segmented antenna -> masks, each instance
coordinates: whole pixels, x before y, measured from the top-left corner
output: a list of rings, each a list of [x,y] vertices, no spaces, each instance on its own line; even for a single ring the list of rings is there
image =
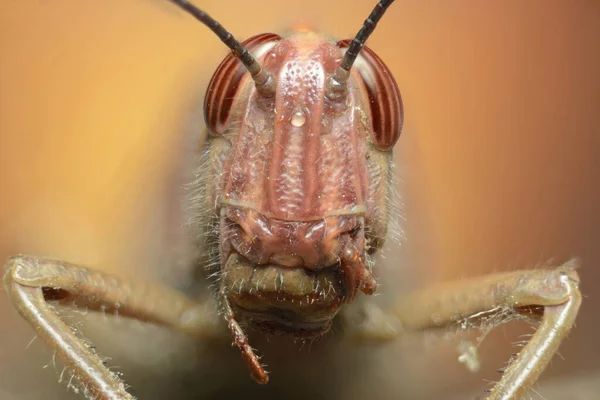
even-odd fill
[[[209,15],[188,1],[184,0],[169,0],[201,22],[215,33],[220,40],[228,47],[230,48],[234,56],[240,60],[245,67],[250,73],[258,91],[264,95],[274,95],[275,90],[272,78],[270,74],[262,68],[260,64],[240,42],[234,38],[232,34],[228,31],[217,21]]]
[[[381,0],[375,7],[369,16],[365,21],[362,27],[353,40],[345,54],[341,64],[334,72],[332,77],[329,81],[328,85],[327,96],[333,100],[339,100],[345,97],[347,92],[346,83],[350,75],[350,70],[358,55],[369,37],[375,29],[377,24],[394,0]]]

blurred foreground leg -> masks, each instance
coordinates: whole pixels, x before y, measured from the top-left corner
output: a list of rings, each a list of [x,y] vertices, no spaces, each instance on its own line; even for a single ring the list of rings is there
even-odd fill
[[[540,326],[527,344],[506,369],[501,379],[491,390],[488,400],[521,400],[535,383],[554,355],[563,339],[567,336],[573,325],[581,302],[581,294],[578,287],[579,278],[575,270],[575,262],[569,262],[553,270],[533,270],[504,273],[442,285],[401,299],[394,311],[406,329],[422,329],[445,325],[462,320],[478,313],[507,307],[516,310],[529,310],[533,307],[543,308],[543,314]]]
[[[214,337],[220,332],[213,322],[214,313],[206,312],[214,309],[190,300],[182,294],[167,287],[117,278],[107,274],[64,262],[27,256],[18,256],[9,259],[5,266],[4,283],[7,292],[16,309],[35,329],[38,336],[55,351],[59,358],[81,383],[83,391],[87,399],[126,400],[133,399],[118,376],[107,368],[91,346],[74,334],[75,330],[66,325],[47,302],[53,300],[92,310],[99,310],[165,326],[193,335]]]
[[[567,336],[573,325],[581,303],[581,294],[578,287],[579,278],[576,272],[576,261],[571,261],[555,269],[529,270],[503,273],[439,285],[401,298],[392,310],[385,312],[379,309],[372,310],[366,309],[364,322],[356,327],[355,332],[359,338],[380,341],[384,341],[398,338],[403,330],[424,330],[430,328],[446,326],[459,323],[475,316],[489,315],[509,309],[520,313],[543,312],[541,323],[531,339],[505,370],[500,381],[491,390],[487,400],[522,400],[536,382],[556,352],[563,339]]]

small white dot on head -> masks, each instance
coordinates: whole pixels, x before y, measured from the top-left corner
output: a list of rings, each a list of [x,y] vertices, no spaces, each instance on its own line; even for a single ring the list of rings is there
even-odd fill
[[[306,118],[304,114],[301,112],[299,111],[295,113],[294,114],[291,118],[291,124],[295,127],[301,127],[305,124],[306,120]]]

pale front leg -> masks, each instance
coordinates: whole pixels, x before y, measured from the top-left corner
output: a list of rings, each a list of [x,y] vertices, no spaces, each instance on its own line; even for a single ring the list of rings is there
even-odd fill
[[[90,346],[75,335],[72,329],[63,322],[48,304],[46,300],[57,300],[89,309],[100,310],[166,326],[194,335],[216,337],[220,332],[213,322],[213,308],[192,301],[177,291],[158,285],[151,285],[132,280],[128,281],[82,267],[64,262],[25,256],[17,256],[9,260],[5,266],[4,283],[7,292],[16,309],[35,329],[40,338],[53,349],[64,364],[79,380],[88,399],[129,400],[133,398],[126,390],[123,382],[105,366],[101,359]]]
[[[487,400],[521,400],[535,383],[573,326],[581,301],[581,294],[578,287],[579,282],[575,262],[572,261],[552,270],[532,270],[503,273],[441,285],[401,298],[393,309],[387,313],[387,318],[368,316],[359,333],[362,338],[369,337],[374,340],[385,340],[400,332],[399,328],[409,330],[424,330],[428,328],[445,326],[462,321],[479,313],[510,308],[516,311],[539,307],[544,308],[540,326],[527,344],[505,370],[500,381],[492,389]]]

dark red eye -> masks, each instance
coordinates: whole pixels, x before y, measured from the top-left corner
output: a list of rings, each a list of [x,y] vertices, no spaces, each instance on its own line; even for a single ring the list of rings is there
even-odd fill
[[[210,135],[218,135],[223,133],[228,126],[233,103],[240,88],[240,83],[245,74],[249,73],[239,60],[230,53],[221,63],[214,74],[209,84],[205,98],[204,105],[204,111],[205,119]],[[266,33],[257,35],[250,38],[241,44],[252,53],[255,57],[259,58],[278,41],[282,38],[279,35]]]
[[[399,138],[402,130],[404,114],[400,92],[395,80],[387,67],[375,53],[365,45],[359,54],[353,68],[359,75],[369,96],[370,114],[372,125],[371,135],[375,145],[379,150],[386,151],[391,150]],[[348,47],[352,40],[342,40],[337,43],[338,47],[343,49]]]

